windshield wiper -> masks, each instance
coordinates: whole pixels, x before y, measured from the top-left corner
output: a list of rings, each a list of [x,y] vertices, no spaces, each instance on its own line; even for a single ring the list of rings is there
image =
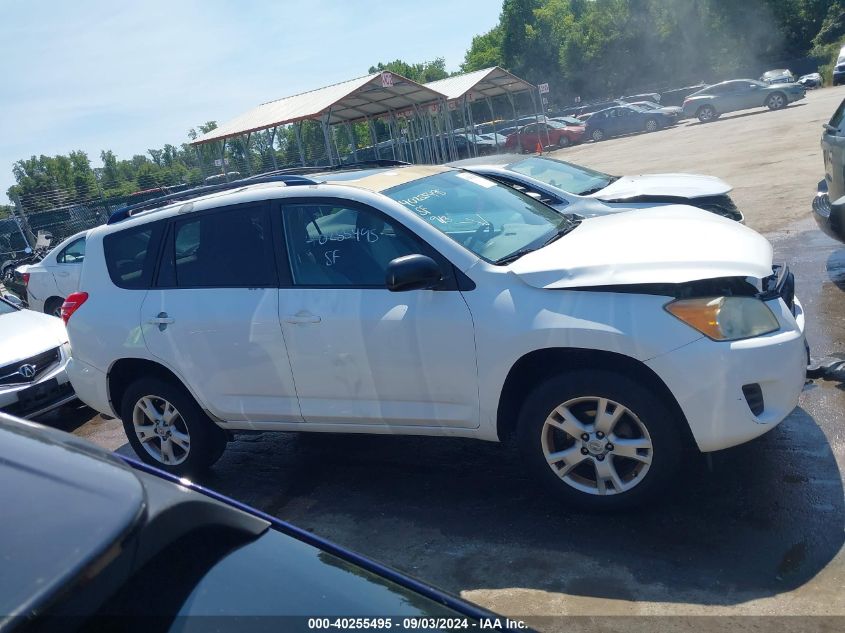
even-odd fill
[[[599,186],[589,189],[583,191],[576,195],[585,196],[593,194],[598,192],[607,187],[611,184],[621,178],[617,176],[610,176],[607,178],[607,182]]]
[[[526,246],[516,251],[493,262],[496,265],[502,265],[510,263],[529,253],[533,252],[542,248],[561,238],[576,228],[580,224],[581,220],[570,220],[565,222],[565,226],[558,228],[553,235],[552,235],[541,244],[537,246]]]

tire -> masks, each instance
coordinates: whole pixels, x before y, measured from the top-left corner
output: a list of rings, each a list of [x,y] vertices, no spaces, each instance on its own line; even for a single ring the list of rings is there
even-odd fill
[[[644,128],[646,132],[656,132],[659,128],[659,124],[657,120],[653,118],[650,118],[646,120]]]
[[[705,104],[699,108],[696,112],[696,116],[701,123],[709,122],[715,120],[718,116],[717,112],[713,106],[708,104]]]
[[[592,131],[590,136],[594,142],[600,142],[606,138],[605,133],[601,128],[597,128]]]
[[[783,93],[779,92],[775,92],[768,97],[765,104],[769,109],[773,111],[782,109],[786,107],[787,103],[786,97]]]
[[[684,446],[680,430],[683,421],[675,419],[669,407],[642,384],[624,375],[604,370],[584,370],[557,375],[541,384],[530,393],[521,409],[516,437],[524,461],[534,477],[567,504],[594,511],[613,511],[642,505],[656,498],[672,482],[679,467]],[[595,421],[602,399],[606,399],[605,434],[596,428]],[[582,421],[574,426],[559,414],[565,404],[569,418]],[[548,456],[568,452],[566,457],[553,462]],[[577,437],[561,429],[560,424],[568,427]],[[618,421],[611,421],[619,412]],[[621,454],[623,450],[634,457]]]
[[[183,386],[155,377],[143,377],[131,384],[125,392],[121,408],[121,416],[125,432],[134,451],[144,462],[178,476],[195,476],[201,474],[218,460],[226,446],[227,437],[225,432],[214,424]],[[172,426],[160,425],[157,432],[151,418],[143,414],[143,407],[152,405],[160,421],[164,419],[162,413],[169,412],[164,403],[169,403],[176,411],[171,420]],[[168,437],[169,450],[164,447],[164,436]],[[138,429],[144,429],[142,438]]]
[[[569,138],[563,135],[558,139],[557,146],[560,148],[565,148],[571,145],[571,142]]]
[[[64,301],[61,297],[52,297],[46,301],[44,305],[44,313],[57,317],[61,318],[61,307]]]

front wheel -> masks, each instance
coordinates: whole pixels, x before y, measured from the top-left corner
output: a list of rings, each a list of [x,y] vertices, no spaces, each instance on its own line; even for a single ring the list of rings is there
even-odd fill
[[[777,92],[769,96],[766,102],[766,106],[771,110],[778,110],[783,108],[787,106],[786,97],[781,93]]]
[[[672,481],[679,466],[683,445],[677,420],[668,407],[646,387],[624,375],[604,370],[586,370],[558,375],[538,386],[525,401],[520,415],[517,438],[524,459],[536,478],[567,502],[590,510],[615,510],[640,505],[658,496]]]
[[[645,132],[653,132],[658,130],[659,124],[657,120],[653,118],[649,118],[645,123]]]
[[[605,139],[605,132],[600,128],[592,131],[590,136],[594,142],[599,142]]]
[[[718,116],[714,107],[710,105],[704,105],[698,109],[696,115],[699,121],[703,123],[709,122],[713,120]]]
[[[559,139],[557,144],[559,148],[564,148],[568,147],[571,143],[571,142],[568,137],[562,135]]]
[[[125,432],[136,454],[145,462],[178,476],[193,476],[202,473],[218,460],[226,446],[226,434],[210,420],[190,394],[180,385],[157,378],[146,377],[138,380],[127,388],[121,408],[121,416]]]

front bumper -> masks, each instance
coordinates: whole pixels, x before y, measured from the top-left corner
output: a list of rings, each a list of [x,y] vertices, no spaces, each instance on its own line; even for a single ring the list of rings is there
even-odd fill
[[[781,329],[768,335],[732,342],[718,342],[703,338],[645,363],[662,378],[676,398],[686,418],[698,448],[703,452],[715,451],[744,443],[769,431],[782,421],[796,406],[805,382],[807,358],[804,330],[804,314],[800,302],[795,298],[793,312],[779,296],[766,302],[779,321]],[[752,413],[752,406],[759,404],[746,396],[743,388],[762,397],[762,407]]]
[[[841,207],[833,207],[830,201],[825,180],[821,181],[818,186],[818,191],[812,202],[812,208],[813,216],[820,229],[829,236],[841,242],[845,242],[845,206]]]
[[[43,374],[33,383],[0,387],[0,411],[19,417],[27,419],[36,417],[70,402],[76,399],[76,395],[68,378],[66,369],[68,361],[68,355],[63,345],[60,352],[60,359],[58,363]]]

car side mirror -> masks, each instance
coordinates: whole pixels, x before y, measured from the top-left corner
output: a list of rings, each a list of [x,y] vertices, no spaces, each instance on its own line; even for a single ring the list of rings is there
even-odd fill
[[[393,259],[388,265],[386,273],[386,286],[392,292],[399,292],[424,289],[432,289],[438,286],[443,278],[442,272],[438,264],[430,257],[419,254],[412,254]]]

